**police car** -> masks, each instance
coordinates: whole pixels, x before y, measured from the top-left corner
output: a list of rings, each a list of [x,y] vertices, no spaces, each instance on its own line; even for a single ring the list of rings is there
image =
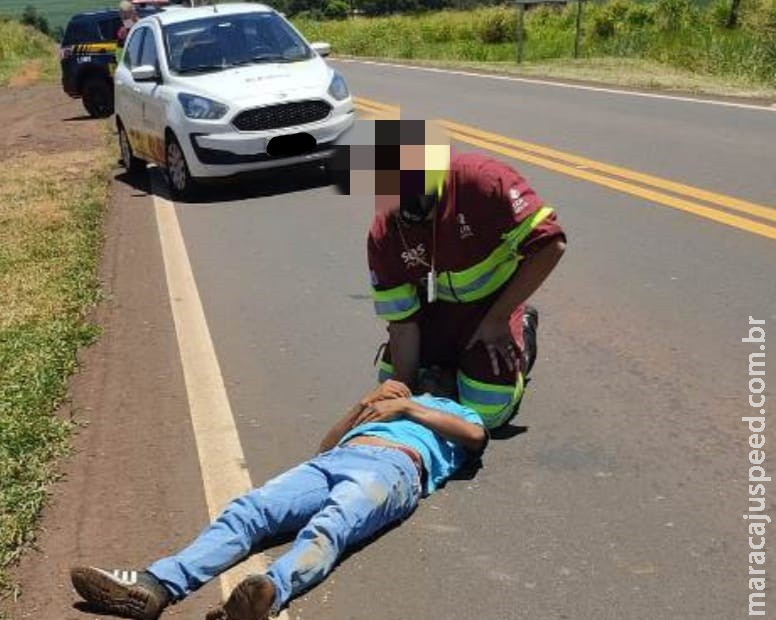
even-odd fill
[[[117,63],[118,35],[122,22],[118,9],[106,9],[78,13],[72,17],[67,25],[60,47],[60,61],[63,91],[74,98],[81,98],[83,105],[90,116],[97,118],[110,116],[113,112],[114,98],[114,90],[112,77]],[[171,3],[167,0],[150,0],[141,2],[133,2],[140,18],[159,11]]]

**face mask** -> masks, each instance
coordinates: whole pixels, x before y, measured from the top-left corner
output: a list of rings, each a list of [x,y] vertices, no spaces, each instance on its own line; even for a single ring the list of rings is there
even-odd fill
[[[432,195],[401,195],[400,200],[399,217],[406,223],[410,224],[423,222],[427,219],[437,202],[436,196]]]
[[[123,22],[124,27],[128,29],[129,29],[134,25],[134,21],[131,19],[124,19]]]

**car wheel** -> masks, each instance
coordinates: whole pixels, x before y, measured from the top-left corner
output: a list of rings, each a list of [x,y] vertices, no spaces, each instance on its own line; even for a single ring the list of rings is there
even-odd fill
[[[195,186],[195,183],[190,174],[184,153],[178,141],[173,135],[169,135],[167,139],[165,156],[166,162],[165,176],[170,190],[173,196],[184,198],[190,196]]]
[[[129,174],[135,174],[145,169],[146,165],[146,162],[134,156],[128,136],[122,124],[119,124],[118,134],[120,151],[123,165]]]
[[[87,112],[94,118],[105,118],[110,116],[114,110],[113,89],[111,83],[103,77],[92,77],[87,80],[82,89],[82,102]]]

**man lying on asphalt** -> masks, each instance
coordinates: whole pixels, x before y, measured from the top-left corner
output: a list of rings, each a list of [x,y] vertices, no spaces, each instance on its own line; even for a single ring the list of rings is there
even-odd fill
[[[297,533],[291,550],[274,561],[265,574],[250,576],[237,585],[226,602],[208,613],[207,620],[261,620],[277,613],[292,598],[326,578],[341,555],[349,547],[410,516],[421,497],[431,494],[461,467],[480,456],[489,439],[480,417],[472,410],[442,396],[447,394],[440,381],[423,396],[413,397],[407,385],[390,379],[368,394],[339,420],[323,438],[318,455],[230,503],[223,513],[187,547],[175,555],[157,561],[143,571],[74,567],[70,573],[75,590],[87,601],[110,613],[142,620],[156,620],[165,607],[180,600],[245,557],[266,538]]]

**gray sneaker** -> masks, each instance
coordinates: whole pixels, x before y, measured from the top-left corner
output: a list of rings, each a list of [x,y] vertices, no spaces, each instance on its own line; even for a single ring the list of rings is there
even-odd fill
[[[171,597],[166,588],[150,573],[131,570],[107,570],[94,567],[76,567],[71,569],[71,580],[75,589],[84,600],[114,615],[141,620],[156,620],[170,601]]]

